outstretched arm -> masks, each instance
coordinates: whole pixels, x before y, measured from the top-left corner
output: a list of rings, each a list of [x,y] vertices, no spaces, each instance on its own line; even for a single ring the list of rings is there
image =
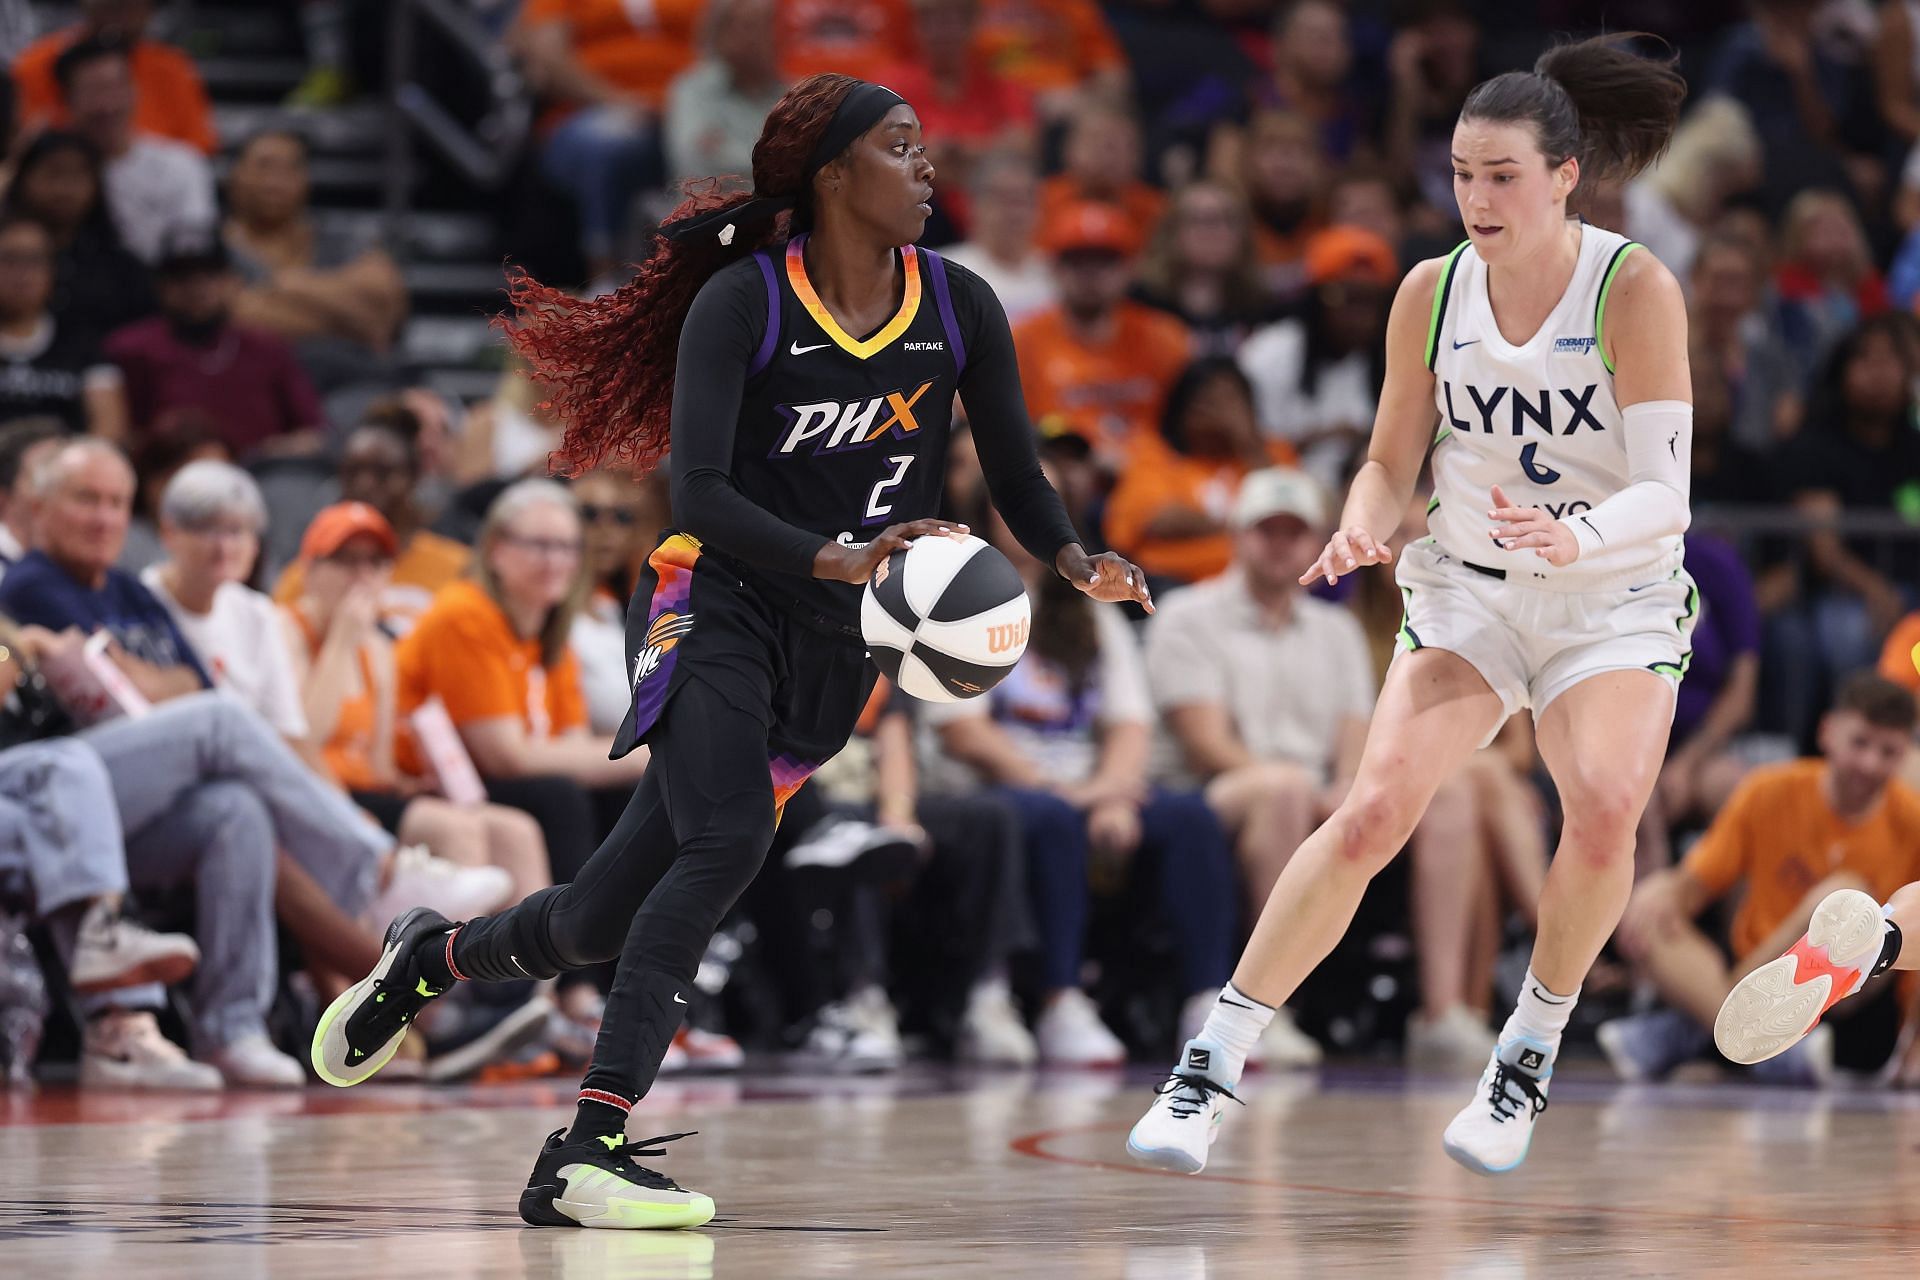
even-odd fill
[[[1029,553],[1096,599],[1111,601],[1130,599],[1152,608],[1144,572],[1114,553],[1088,556],[1060,499],[1041,469],[1036,450],[1036,433],[1028,415],[1013,340],[1003,309],[989,288],[976,277],[950,268],[956,301],[963,309],[962,326],[968,330],[967,365],[959,386],[990,497],[1012,533]]]
[[[1387,332],[1387,367],[1365,462],[1355,475],[1337,528],[1319,558],[1299,579],[1304,585],[1321,576],[1329,583],[1363,565],[1392,562],[1389,542],[1401,523],[1432,437],[1437,414],[1434,405],[1434,377],[1426,362],[1426,348],[1436,289],[1440,287],[1445,259],[1430,259],[1419,264],[1403,279],[1392,305]]]

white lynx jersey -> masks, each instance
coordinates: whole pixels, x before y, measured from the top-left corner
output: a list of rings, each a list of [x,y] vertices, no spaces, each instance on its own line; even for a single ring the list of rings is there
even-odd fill
[[[1428,522],[1439,546],[1463,562],[1513,572],[1521,581],[1551,579],[1559,587],[1594,587],[1663,576],[1681,563],[1680,537],[1600,549],[1563,568],[1551,566],[1530,548],[1508,552],[1489,538],[1492,487],[1498,483],[1515,506],[1535,506],[1568,523],[1628,485],[1628,458],[1613,372],[1602,347],[1608,294],[1623,260],[1640,245],[1583,222],[1578,262],[1563,297],[1535,334],[1519,347],[1505,341],[1494,320],[1488,289],[1488,268],[1469,241],[1456,248],[1446,261],[1430,320],[1425,360],[1434,374],[1439,424],[1433,458],[1435,491]]]

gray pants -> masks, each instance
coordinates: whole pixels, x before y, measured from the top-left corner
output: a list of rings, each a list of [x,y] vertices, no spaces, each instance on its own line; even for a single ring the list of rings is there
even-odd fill
[[[93,746],[76,738],[25,744],[0,754],[0,869],[23,868],[63,961],[71,961],[80,914],[67,908],[136,887],[160,890],[192,883],[196,896],[197,938],[204,954],[194,989],[194,1038],[201,1052],[263,1030],[275,980],[271,831],[262,824],[250,824],[217,785],[190,790],[167,814],[179,831],[170,848],[135,854],[130,868],[110,769]],[[108,1008],[157,1009],[165,998],[159,986],[148,984],[85,997],[81,1005],[89,1013]]]
[[[365,909],[377,890],[380,860],[393,846],[392,838],[358,811],[347,797],[320,781],[256,714],[223,695],[209,692],[167,701],[142,718],[108,721],[78,735],[104,761],[126,837],[126,866],[134,887],[168,887],[192,882],[197,893],[195,934],[203,953],[194,988],[196,1053],[263,1031],[276,971],[272,907],[275,846],[283,847],[337,905],[353,916]]]

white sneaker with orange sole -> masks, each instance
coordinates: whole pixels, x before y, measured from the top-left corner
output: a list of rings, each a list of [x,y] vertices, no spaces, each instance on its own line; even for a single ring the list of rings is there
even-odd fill
[[[1734,1063],[1753,1064],[1776,1056],[1809,1035],[1829,1008],[1860,989],[1880,954],[1887,926],[1881,906],[1867,893],[1848,889],[1831,892],[1814,910],[1807,933],[1782,956],[1754,970],[1739,981],[1723,1003],[1714,1025],[1715,1042],[1723,1055]]]

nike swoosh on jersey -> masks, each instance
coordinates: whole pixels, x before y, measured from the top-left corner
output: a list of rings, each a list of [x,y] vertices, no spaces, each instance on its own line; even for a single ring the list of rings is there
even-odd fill
[[[1474,345],[1482,340],[1477,339],[1472,339],[1464,342],[1456,340],[1453,341],[1452,346],[1454,350],[1458,350],[1470,345]]]
[[[674,1002],[678,1004],[685,1005],[689,1003],[680,993],[676,992],[673,998]]]
[[[802,355],[817,350],[823,349],[831,345],[830,343],[821,343],[803,347],[796,342],[790,344],[789,353],[794,356]]]

